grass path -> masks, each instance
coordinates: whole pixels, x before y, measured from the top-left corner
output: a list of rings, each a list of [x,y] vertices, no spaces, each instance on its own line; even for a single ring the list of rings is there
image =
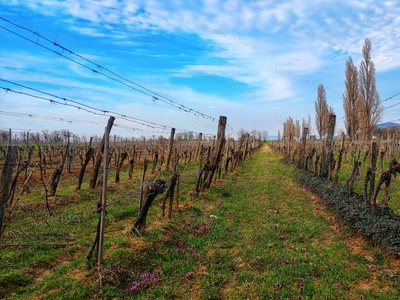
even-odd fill
[[[219,283],[214,285],[200,278],[198,284],[202,290],[215,290],[215,298],[238,299],[298,298],[331,299],[355,299],[363,297],[365,299],[399,299],[398,261],[387,255],[379,249],[375,249],[359,238],[355,237],[338,223],[330,212],[323,206],[321,201],[297,185],[293,180],[291,166],[282,165],[279,156],[271,152],[268,146],[264,146],[262,150],[244,164],[224,187],[214,188],[223,199],[212,212],[220,217],[214,225],[215,241],[208,246],[207,254],[218,258],[208,271]],[[202,293],[199,298],[213,297],[212,295]]]
[[[400,299],[399,261],[378,248],[374,248],[342,226],[331,212],[325,208],[320,200],[296,184],[292,177],[293,167],[281,163],[281,157],[265,146],[225,179],[218,181],[198,199],[182,199],[179,211],[170,222],[161,218],[159,200],[150,211],[149,227],[144,237],[136,238],[125,232],[121,223],[130,224],[134,211],[122,217],[107,225],[108,231],[112,228],[118,229],[118,240],[106,243],[105,253],[107,270],[104,279],[105,286],[100,294],[96,281],[96,271],[84,271],[84,257],[86,250],[68,265],[44,277],[42,281],[21,292],[19,298],[28,298],[33,295],[38,299],[78,299],[89,298],[122,299],[394,299]]]

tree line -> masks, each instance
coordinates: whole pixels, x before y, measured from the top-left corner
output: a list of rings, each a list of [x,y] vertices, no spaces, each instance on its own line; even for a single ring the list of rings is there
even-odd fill
[[[350,55],[345,64],[345,90],[343,94],[343,105],[345,116],[345,127],[347,135],[351,141],[361,138],[365,140],[371,140],[375,127],[381,120],[383,116],[383,105],[376,87],[376,81],[375,77],[376,69],[374,63],[371,58],[372,45],[370,39],[365,39],[362,49],[362,58],[359,68],[355,66],[351,56]],[[329,125],[329,116],[334,113],[333,107],[329,106],[327,101],[325,88],[323,84],[320,84],[317,89],[317,97],[315,103],[315,121],[316,129],[320,138],[327,136]],[[283,124],[283,138],[296,139],[300,138],[302,132],[301,127],[308,127],[308,133],[311,133],[311,124],[310,115],[307,122],[304,118],[301,126],[299,120],[294,121],[290,116]],[[281,137],[280,130],[278,132],[278,141]]]

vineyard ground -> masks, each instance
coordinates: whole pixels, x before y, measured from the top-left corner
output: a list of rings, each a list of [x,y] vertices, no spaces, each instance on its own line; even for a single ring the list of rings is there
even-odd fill
[[[98,199],[98,191],[91,191],[84,187],[82,191],[74,191],[74,184],[65,179],[60,193],[52,205],[54,212],[52,217],[47,216],[40,193],[31,192],[31,199],[22,203],[5,237],[0,243],[0,296],[9,299],[87,299],[99,298],[112,299],[266,299],[270,298],[335,299],[400,299],[400,260],[360,238],[340,223],[330,211],[322,205],[322,201],[296,184],[293,178],[293,167],[282,163],[280,156],[264,145],[262,149],[223,180],[219,180],[198,198],[192,198],[187,194],[194,185],[197,169],[189,167],[185,170],[188,179],[183,182],[178,211],[174,212],[172,221],[161,218],[160,197],[156,199],[149,213],[147,230],[143,237],[135,237],[128,232],[137,214],[138,206],[138,191],[132,187],[137,186],[140,170],[136,170],[136,181],[130,182],[123,176],[119,185],[110,183],[108,212],[106,226],[104,267],[99,270],[95,267],[91,268],[85,263],[85,257],[94,237],[97,215],[92,212]],[[99,281],[101,274],[102,288]]]

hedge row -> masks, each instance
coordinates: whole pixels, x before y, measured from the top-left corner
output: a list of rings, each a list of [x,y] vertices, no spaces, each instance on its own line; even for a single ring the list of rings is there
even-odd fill
[[[370,205],[360,196],[356,194],[350,195],[344,186],[338,185],[328,185],[325,179],[315,176],[312,172],[299,169],[296,169],[294,173],[295,179],[303,186],[320,197],[327,205],[335,210],[343,222],[362,235],[363,237],[371,239],[374,245],[382,246],[395,255],[400,257],[400,216],[394,214],[390,208],[386,207],[379,207],[375,208]]]

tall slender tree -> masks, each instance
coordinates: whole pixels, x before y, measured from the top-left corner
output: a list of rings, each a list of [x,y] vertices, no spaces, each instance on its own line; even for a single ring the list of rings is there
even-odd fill
[[[327,102],[326,97],[326,92],[324,87],[321,83],[318,87],[317,94],[317,100],[315,103],[315,107],[316,115],[315,120],[316,124],[316,128],[321,139],[326,133],[327,131],[327,125],[328,123],[327,116],[329,116],[329,111]]]
[[[359,88],[358,73],[357,68],[354,64],[351,55],[345,65],[345,75],[346,79],[345,82],[345,86],[346,90],[343,94],[343,104],[345,115],[345,125],[347,133],[351,141],[355,141],[356,134],[359,128],[359,107],[358,103],[359,99]]]
[[[292,117],[289,116],[286,121],[285,121],[283,125],[284,125],[284,137],[288,138],[293,140],[295,137],[295,132],[296,134],[295,128],[295,124]]]
[[[371,140],[373,128],[381,119],[383,114],[383,108],[376,88],[375,73],[376,70],[373,62],[371,59],[371,51],[372,47],[370,39],[365,39],[365,41],[362,50],[363,59],[360,64],[359,73],[359,115],[360,127],[365,139]]]
[[[297,140],[299,140],[301,135],[301,129],[300,122],[301,121],[297,120],[295,122],[295,136]]]

